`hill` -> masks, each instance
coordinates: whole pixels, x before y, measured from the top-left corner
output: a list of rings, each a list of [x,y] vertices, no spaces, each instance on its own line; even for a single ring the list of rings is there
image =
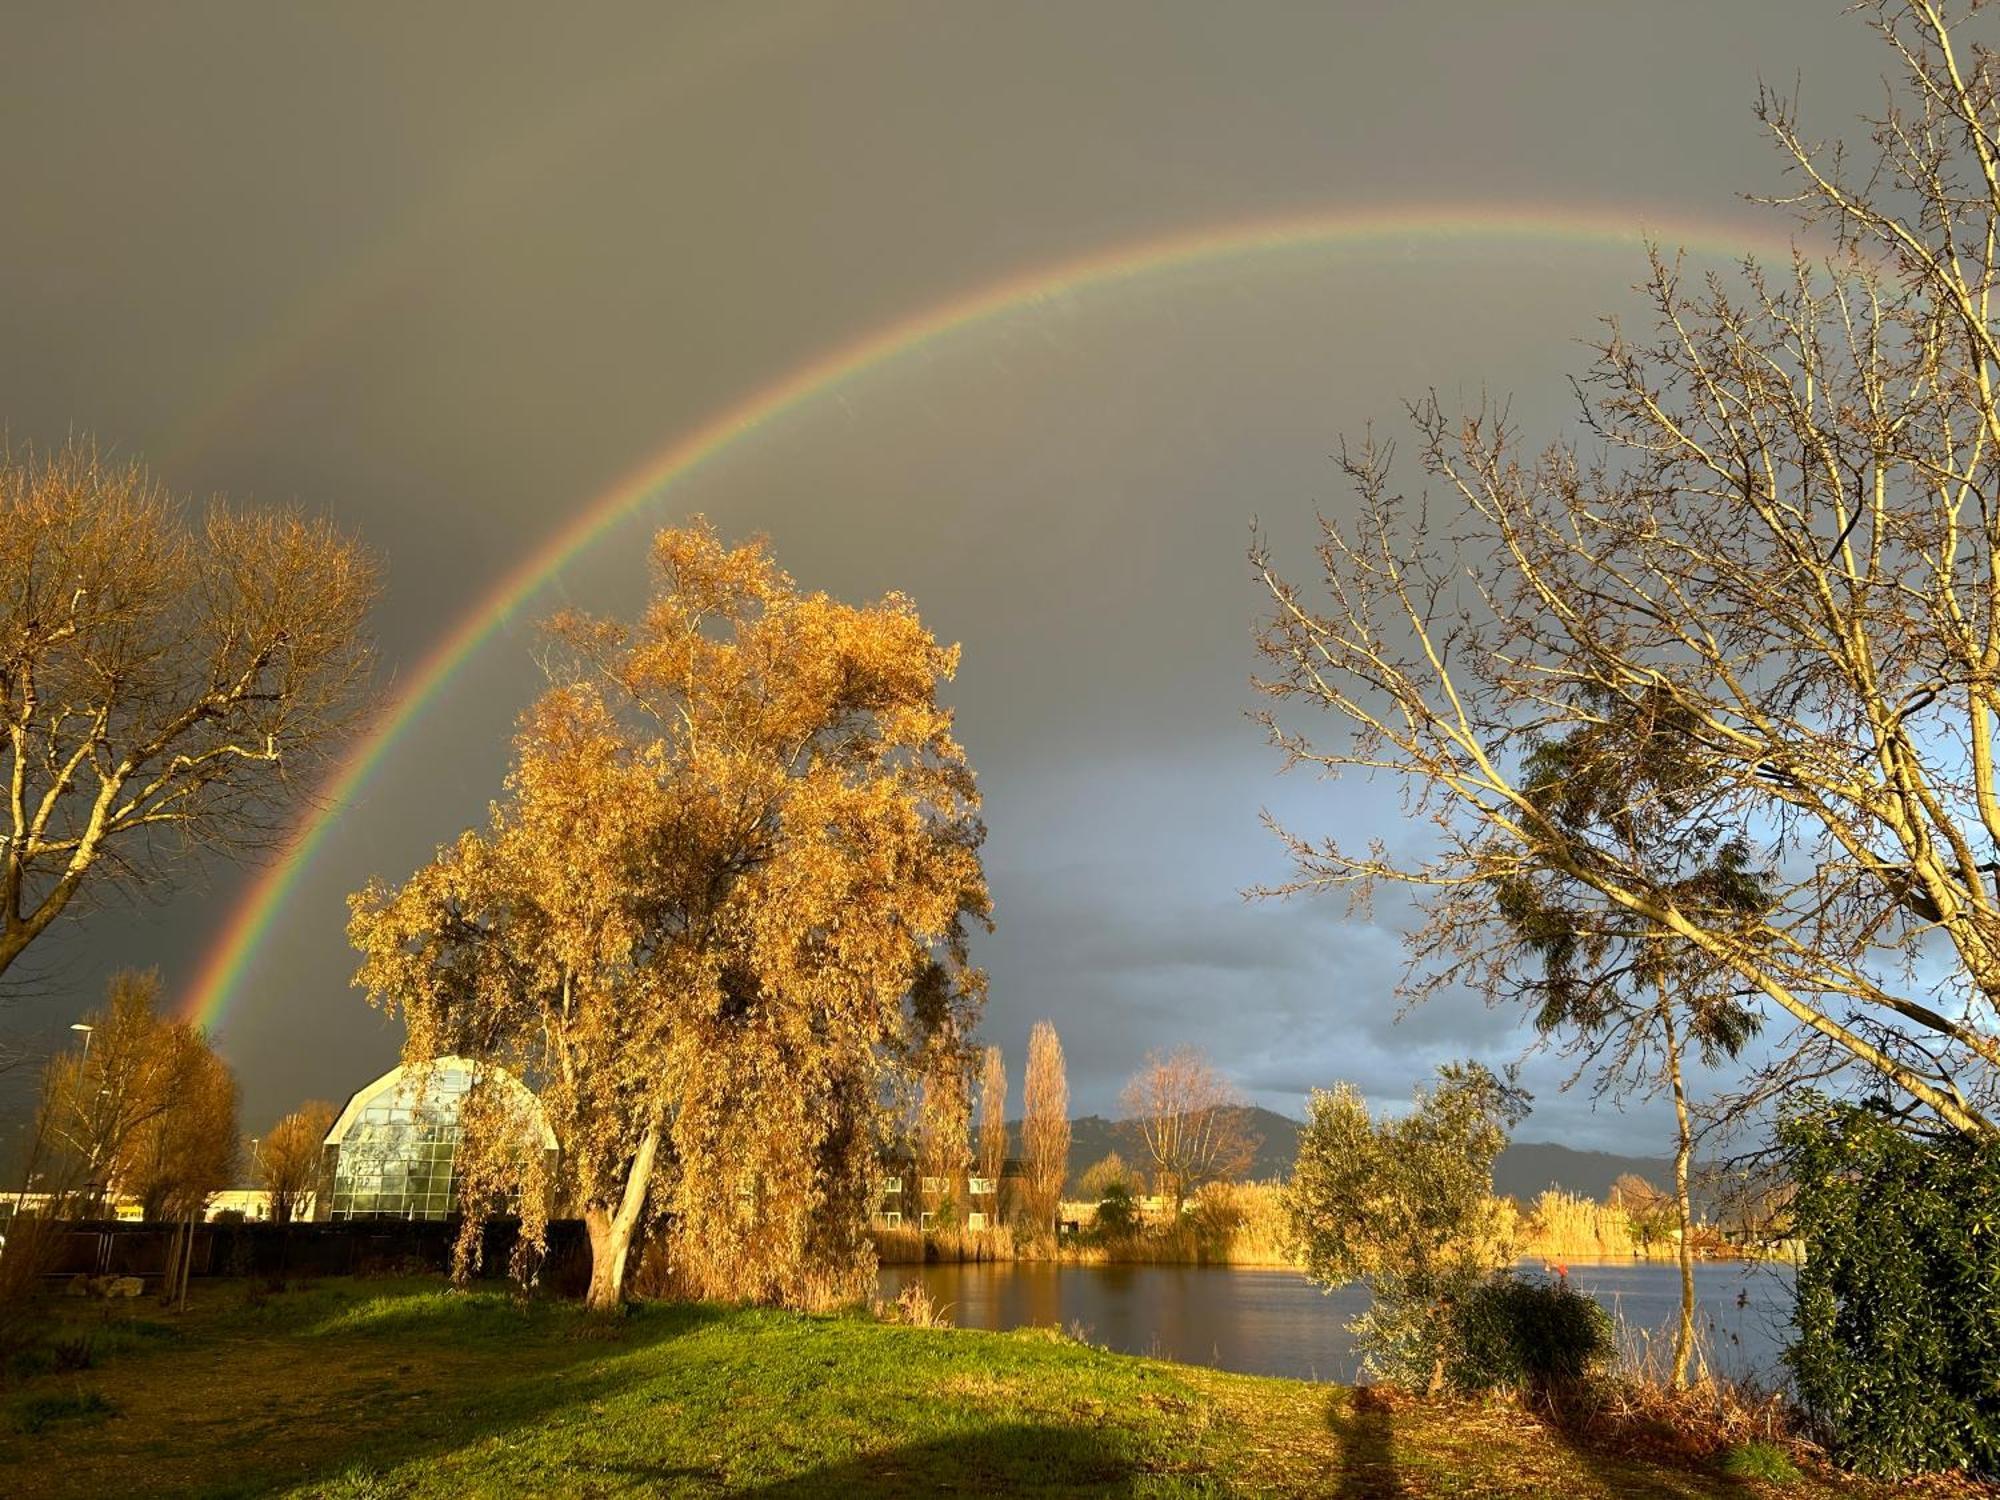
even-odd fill
[[[1515,1141],[1504,1150],[1495,1168],[1495,1190],[1526,1202],[1552,1187],[1602,1201],[1618,1177],[1631,1172],[1661,1187],[1671,1181],[1671,1163],[1665,1159],[1622,1155],[1592,1150],[1581,1150],[1551,1142]],[[1301,1123],[1270,1110],[1252,1106],[1245,1122],[1259,1140],[1249,1175],[1254,1181],[1288,1177],[1296,1156]],[[1141,1152],[1130,1126],[1093,1114],[1072,1120],[1071,1184],[1091,1165],[1113,1150],[1137,1166]],[[1018,1121],[1012,1127],[1014,1141],[1021,1140]]]

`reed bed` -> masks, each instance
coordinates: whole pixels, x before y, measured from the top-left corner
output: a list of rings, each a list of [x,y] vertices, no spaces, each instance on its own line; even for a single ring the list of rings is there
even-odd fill
[[[1520,1218],[1514,1239],[1520,1255],[1556,1260],[1625,1259],[1648,1254],[1670,1259],[1676,1251],[1672,1241],[1657,1241],[1645,1246],[1633,1236],[1629,1217],[1623,1209],[1574,1194],[1552,1189],[1539,1195]]]

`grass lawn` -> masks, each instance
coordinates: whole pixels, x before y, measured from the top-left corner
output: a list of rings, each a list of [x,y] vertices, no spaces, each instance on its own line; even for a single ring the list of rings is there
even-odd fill
[[[58,1303],[66,1363],[13,1380],[0,1395],[0,1496],[268,1495],[363,1497],[939,1494],[1165,1496],[1238,1495],[1745,1496],[1765,1492],[1703,1468],[1657,1467],[1580,1448],[1508,1405],[1429,1404],[1286,1380],[1247,1377],[1103,1352],[1054,1333],[989,1334],[706,1306],[654,1305],[602,1322],[561,1304],[517,1304],[500,1292],[448,1293],[433,1282],[345,1281],[265,1296],[241,1284],[196,1284],[194,1309],[175,1319],[150,1304]],[[1816,1495],[1836,1492],[1809,1481],[1769,1493]]]

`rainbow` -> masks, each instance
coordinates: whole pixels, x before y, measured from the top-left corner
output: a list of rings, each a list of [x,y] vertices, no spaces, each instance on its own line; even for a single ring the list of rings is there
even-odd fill
[[[1751,254],[1789,258],[1792,246],[1782,238],[1730,223],[1664,220],[1624,208],[1510,204],[1480,207],[1412,205],[1367,212],[1319,212],[1197,228],[1115,245],[999,279],[943,301],[822,354],[724,409],[656,452],[594,500],[495,584],[403,680],[385,710],[330,777],[271,863],[243,896],[203,960],[183,1009],[190,1019],[213,1030],[224,1022],[272,924],[333,823],[459,668],[569,561],[646,502],[806,403],[929,345],[1071,295],[1218,261],[1313,250],[1346,252],[1413,242],[1480,248],[1505,243],[1637,249],[1647,238],[1706,256],[1735,259]]]

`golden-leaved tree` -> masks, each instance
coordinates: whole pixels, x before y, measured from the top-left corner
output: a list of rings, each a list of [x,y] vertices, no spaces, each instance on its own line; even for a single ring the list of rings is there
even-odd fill
[[[52,1057],[44,1070],[31,1173],[37,1171],[64,1211],[89,1215],[101,1212],[111,1196],[138,1199],[149,1219],[198,1212],[210,1195],[227,1184],[237,1156],[236,1082],[196,1027],[160,1014],[161,985],[157,972],[122,972],[111,977],[104,1004],[88,1016],[88,1048]]]
[[[320,1207],[328,1190],[325,1139],[339,1113],[331,1102],[313,1099],[280,1119],[257,1145],[255,1163],[258,1179],[270,1195],[270,1216],[273,1223],[288,1223],[311,1207]]]
[[[240,1091],[232,1070],[190,1027],[174,1026],[162,1038],[164,1046],[186,1051],[175,1090],[166,1108],[136,1129],[126,1142],[114,1170],[120,1193],[137,1201],[147,1222],[201,1217],[210,1197],[228,1186],[239,1159],[238,1107]]]
[[[996,1045],[989,1045],[982,1052],[978,1105],[978,1138],[977,1147],[979,1174],[992,1184],[992,1209],[996,1224],[1003,1210],[1002,1189],[1010,1147],[1010,1133],[1007,1120],[1008,1080],[1003,1051]]]
[[[1051,1021],[1036,1021],[1030,1035],[1024,1085],[1023,1156],[1025,1214],[1035,1234],[1052,1232],[1067,1176],[1071,1134],[1065,1061],[1060,1039]]]
[[[919,1101],[917,1119],[917,1158],[923,1210],[941,1215],[940,1225],[955,1214],[960,1224],[971,1202],[965,1192],[967,1172],[973,1162],[972,1109],[968,1048],[953,1028],[947,1028],[925,1040],[919,1059]]]
[[[858,608],[797,587],[758,540],[732,549],[699,521],[656,537],[654,598],[632,627],[570,613],[552,622],[554,687],[523,717],[514,771],[485,831],[468,832],[398,889],[374,883],[353,898],[351,934],[364,959],[356,982],[407,1022],[406,1061],[419,1069],[448,1052],[502,1065],[536,1086],[561,1149],[563,1185],[590,1229],[593,1306],[619,1299],[632,1246],[650,1216],[662,1225],[675,1278],[701,1294],[803,1303],[860,1292],[873,1268],[864,1226],[878,1173],[885,1075],[911,1053],[912,993],[932,974],[957,1027],[968,1027],[983,989],[965,954],[966,928],[988,914],[974,780],[937,692],[957,667],[900,594]],[[484,1152],[517,1153],[516,1131],[469,1128],[462,1152],[475,1179]]]

